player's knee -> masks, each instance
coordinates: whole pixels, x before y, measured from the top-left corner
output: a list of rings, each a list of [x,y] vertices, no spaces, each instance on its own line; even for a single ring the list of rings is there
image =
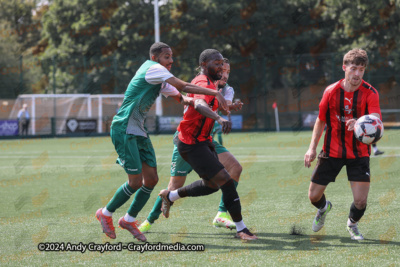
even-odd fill
[[[149,177],[146,177],[144,178],[143,185],[149,188],[153,188],[157,185],[159,178],[158,180],[158,176],[153,176]]]
[[[235,174],[231,176],[233,177],[231,178],[237,178],[237,180],[235,179],[237,182],[239,179],[243,169],[240,163],[236,163],[238,164],[235,164],[233,173]]]
[[[309,192],[308,196],[311,203],[313,203],[318,202],[321,198],[323,196],[316,194],[315,194],[311,192]]]
[[[213,182],[205,180],[203,180],[203,181],[205,185],[206,186],[213,189],[218,190],[219,190],[219,186]]]
[[[228,172],[224,169],[222,169],[217,175],[213,177],[211,181],[220,187],[229,181],[231,178]]]
[[[354,200],[354,205],[355,205],[357,209],[361,210],[365,208],[367,204],[367,200],[365,199],[361,199],[363,200]]]
[[[139,179],[129,179],[128,183],[131,188],[135,190],[139,189],[142,185],[142,181]]]

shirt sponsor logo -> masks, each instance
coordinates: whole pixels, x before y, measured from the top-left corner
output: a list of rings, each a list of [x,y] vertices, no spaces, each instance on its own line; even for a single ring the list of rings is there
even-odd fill
[[[350,116],[343,116],[335,115],[338,120],[338,121],[343,122],[347,122],[345,121],[349,120],[353,118]]]

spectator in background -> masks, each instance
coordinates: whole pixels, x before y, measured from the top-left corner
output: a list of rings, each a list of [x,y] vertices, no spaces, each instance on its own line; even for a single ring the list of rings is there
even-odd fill
[[[118,105],[116,109],[116,114],[117,114],[122,105],[122,102],[118,102]]]
[[[28,105],[25,103],[19,111],[18,113],[19,131],[19,135],[28,135],[28,129],[30,121],[30,117],[29,113],[27,109]]]

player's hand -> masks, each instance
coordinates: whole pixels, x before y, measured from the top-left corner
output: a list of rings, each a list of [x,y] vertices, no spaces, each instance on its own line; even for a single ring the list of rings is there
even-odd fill
[[[315,160],[317,154],[315,148],[314,150],[309,148],[304,157],[304,163],[305,167],[309,168],[311,166],[311,162]]]
[[[354,126],[356,122],[356,119],[352,118],[354,119],[351,119],[346,122],[346,126],[348,131],[352,131],[354,130]]]
[[[194,106],[194,99],[191,97],[186,96],[182,94],[181,102],[183,105],[187,105]]]
[[[224,110],[229,113],[229,109],[227,103],[225,99],[222,95],[220,91],[218,91],[216,97],[219,103],[219,106]]]
[[[239,100],[236,100],[231,106],[231,110],[238,111],[242,109],[243,104],[244,103]]]
[[[231,130],[232,126],[232,122],[225,119],[219,116],[218,120],[217,121],[221,126],[222,127],[222,131],[224,134],[228,134]]]

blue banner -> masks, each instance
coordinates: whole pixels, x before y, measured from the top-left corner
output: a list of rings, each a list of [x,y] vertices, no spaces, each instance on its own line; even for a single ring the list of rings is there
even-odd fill
[[[232,126],[232,130],[233,129],[241,130],[243,127],[243,116],[241,115],[231,115]],[[223,118],[228,120],[228,117],[226,116],[222,116]]]
[[[18,120],[0,120],[0,136],[17,136],[19,132],[18,125]]]

